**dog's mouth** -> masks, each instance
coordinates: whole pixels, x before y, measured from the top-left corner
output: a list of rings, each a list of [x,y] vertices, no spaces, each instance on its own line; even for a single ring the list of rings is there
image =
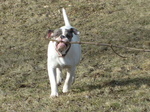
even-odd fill
[[[64,42],[60,41],[62,42],[57,42],[56,45],[56,51],[57,51],[59,56],[64,57],[68,52],[71,46],[71,44],[67,42],[68,43]]]

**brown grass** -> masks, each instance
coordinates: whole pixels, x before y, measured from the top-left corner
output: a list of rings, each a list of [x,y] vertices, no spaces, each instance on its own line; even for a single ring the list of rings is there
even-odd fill
[[[60,27],[64,24],[61,12],[61,8],[64,7],[67,11],[72,25],[79,29],[81,33],[81,41],[98,41],[104,43],[109,43],[133,47],[150,49],[150,41],[149,37],[150,25],[150,4],[149,0],[93,0],[79,0],[75,1],[67,0],[8,0],[0,0],[0,7],[0,66],[0,108],[1,112],[23,112],[27,111],[31,112],[54,112],[58,111],[63,112],[80,112],[84,111],[89,112],[109,112],[113,111],[118,112],[150,112],[150,60],[150,54],[141,52],[131,51],[127,51],[123,49],[116,48],[115,50],[128,58],[127,59],[123,59],[114,54],[110,48],[104,47],[99,47],[92,45],[82,45],[82,50],[83,58],[77,70],[77,76],[76,81],[71,90],[68,94],[64,94],[61,92],[62,86],[59,87],[60,96],[55,99],[49,99],[50,89],[46,66],[46,57],[48,41],[43,38],[48,29],[54,29]]]

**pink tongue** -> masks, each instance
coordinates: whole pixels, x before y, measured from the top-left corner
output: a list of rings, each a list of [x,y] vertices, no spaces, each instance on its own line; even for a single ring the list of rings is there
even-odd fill
[[[66,47],[65,43],[61,42],[57,45],[58,50],[62,50],[66,48]]]

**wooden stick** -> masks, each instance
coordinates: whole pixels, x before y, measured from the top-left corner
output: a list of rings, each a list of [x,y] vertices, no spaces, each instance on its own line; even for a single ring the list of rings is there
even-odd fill
[[[150,52],[150,50],[148,49],[141,49],[129,47],[121,46],[109,44],[97,42],[69,42],[72,44],[88,44],[100,46],[114,47],[117,48],[124,48],[129,50],[140,51],[146,52]]]
[[[68,42],[71,44],[87,44],[101,46],[105,46],[109,47],[113,48],[111,47],[119,48],[123,48],[129,50],[137,51],[146,52],[150,52],[150,50],[148,49],[143,49],[128,47],[122,46],[109,44],[97,42],[83,42],[77,41],[75,42]],[[60,42],[61,41],[53,40],[51,39],[50,41]]]

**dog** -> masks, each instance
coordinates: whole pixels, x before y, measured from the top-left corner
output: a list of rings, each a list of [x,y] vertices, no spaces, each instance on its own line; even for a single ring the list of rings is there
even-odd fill
[[[71,26],[65,10],[63,7],[62,11],[65,24],[66,25],[59,28],[60,29],[53,30],[49,30],[47,36],[47,38],[51,38],[58,41],[50,41],[48,47],[48,56],[47,60],[48,74],[50,82],[51,88],[51,93],[50,97],[57,97],[58,95],[58,85],[60,85],[62,81],[62,69],[65,68],[67,69],[67,73],[65,81],[63,88],[63,93],[67,93],[74,82],[75,80],[75,75],[76,67],[79,63],[81,58],[81,46],[78,44],[71,44],[68,42],[80,41],[79,32],[77,29]]]

